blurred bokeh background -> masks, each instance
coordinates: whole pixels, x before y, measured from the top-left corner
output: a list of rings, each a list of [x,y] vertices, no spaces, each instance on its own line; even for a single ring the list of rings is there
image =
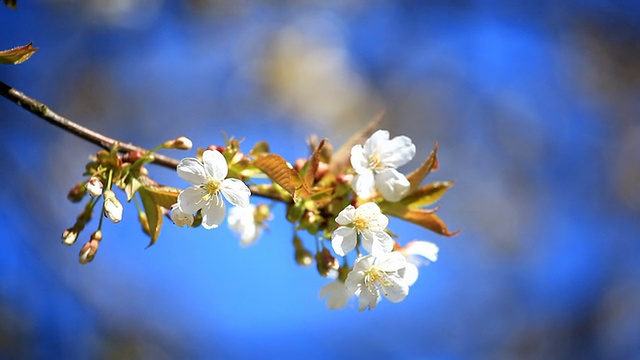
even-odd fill
[[[0,79],[51,106],[54,110],[86,126],[116,138],[150,148],[177,135],[187,135],[200,147],[223,142],[222,132],[242,138],[247,149],[262,139],[290,161],[307,154],[306,137],[313,132],[337,146],[384,107],[388,112],[382,127],[397,135],[410,135],[419,153],[402,171],[412,171],[439,141],[440,169],[428,179],[458,181],[440,202],[440,215],[452,229],[463,229],[459,236],[447,239],[393,218],[390,227],[404,242],[415,239],[435,241],[441,248],[439,261],[423,269],[407,300],[396,305],[384,300],[374,311],[359,313],[353,305],[340,311],[329,311],[317,293],[327,280],[293,262],[292,231],[278,206],[269,231],[253,246],[242,249],[226,225],[214,231],[164,228],[157,244],[149,249],[129,203],[121,224],[105,223],[103,243],[94,262],[84,267],[77,262],[78,251],[92,230],[91,224],[71,249],[60,244],[61,230],[71,226],[83,206],[66,201],[67,191],[80,179],[88,156],[98,150],[0,98],[0,200],[0,358],[49,359],[320,358],[416,359],[429,358],[640,359],[640,2],[595,0],[541,1],[460,0],[454,1],[293,1],[40,0],[19,2],[18,11],[0,7],[0,48],[5,49],[33,41],[41,49],[22,66],[0,66]],[[168,169],[153,167],[155,180],[179,187],[188,185]],[[314,240],[303,238],[310,249]]]

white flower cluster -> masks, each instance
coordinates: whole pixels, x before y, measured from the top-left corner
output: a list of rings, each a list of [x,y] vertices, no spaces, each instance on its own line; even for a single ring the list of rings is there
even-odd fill
[[[417,265],[423,264],[419,257],[432,261],[437,261],[438,247],[432,243],[424,241],[414,241],[394,252],[394,241],[386,231],[389,220],[381,211],[379,206],[374,202],[367,202],[356,208],[349,204],[335,219],[339,226],[332,234],[332,247],[336,254],[344,256],[356,248],[359,240],[362,247],[368,254],[363,256],[358,252],[358,256],[352,269],[344,280],[339,278],[324,286],[320,292],[320,297],[327,297],[327,306],[331,309],[339,309],[344,307],[352,296],[358,297],[359,310],[372,309],[378,304],[382,295],[392,302],[399,302],[405,299],[409,292],[409,287],[416,281],[418,274]],[[351,151],[351,164],[357,174],[352,181],[352,187],[359,198],[368,199],[373,197],[376,190],[388,201],[399,201],[405,196],[410,186],[408,179],[395,168],[409,162],[415,154],[415,147],[409,137],[401,136],[390,139],[388,131],[378,130],[363,145],[355,145]]]
[[[411,186],[409,180],[396,168],[411,161],[417,150],[409,137],[401,136],[390,139],[389,132],[379,129],[362,145],[352,146],[350,160],[355,174],[350,184],[357,198],[353,202],[359,206],[349,205],[339,212],[335,220],[338,226],[331,235],[331,246],[336,255],[346,256],[356,249],[357,257],[351,270],[346,264],[339,272],[338,278],[323,287],[320,292],[320,297],[327,297],[327,306],[331,309],[342,309],[353,296],[357,297],[359,310],[375,308],[383,296],[393,303],[403,301],[409,293],[409,288],[418,279],[418,266],[437,260],[438,248],[435,244],[424,241],[412,241],[403,248],[396,244],[387,230],[389,220],[375,201],[399,202],[406,196]],[[250,203],[251,192],[245,183],[235,178],[227,178],[229,166],[224,156],[218,150],[205,150],[201,161],[195,158],[184,158],[177,167],[178,176],[194,185],[180,192],[171,212],[171,220],[180,227],[193,225],[195,213],[200,212],[202,216],[202,226],[206,229],[218,228],[226,216],[224,198],[235,207],[230,210],[228,221],[230,228],[239,236],[242,245],[249,245],[256,241],[271,216],[266,205],[256,206]]]

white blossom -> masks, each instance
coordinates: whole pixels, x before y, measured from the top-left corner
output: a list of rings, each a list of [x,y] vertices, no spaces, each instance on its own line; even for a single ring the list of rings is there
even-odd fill
[[[190,228],[194,221],[194,216],[190,213],[185,213],[181,211],[177,203],[171,207],[170,217],[174,224],[180,227],[186,226]]]
[[[319,296],[321,298],[327,298],[327,307],[332,310],[336,310],[344,308],[351,297],[354,293],[349,292],[346,286],[345,282],[339,279],[335,279],[335,280],[323,286],[320,291]]]
[[[437,245],[433,243],[425,241],[411,241],[404,247],[397,250],[404,255],[407,261],[406,268],[399,271],[400,276],[402,276],[407,284],[411,286],[416,282],[419,273],[418,268],[419,266],[426,265],[431,262],[437,261],[439,249]]]
[[[410,186],[408,179],[395,169],[407,163],[415,156],[416,149],[410,138],[403,136],[399,136],[389,139],[389,132],[384,130],[378,130],[369,137],[363,146],[358,144],[352,147],[350,160],[356,174],[351,183],[353,189],[360,198],[371,198],[374,194],[374,189],[387,200],[393,202],[398,201],[404,197]]]
[[[265,227],[264,220],[271,219],[268,213],[266,219],[262,219],[262,215],[257,212],[259,208],[252,204],[248,206],[246,207],[234,207],[229,211],[228,222],[230,228],[239,236],[241,245],[246,246],[253,244],[260,236],[264,227]]]
[[[218,150],[205,150],[202,156],[203,162],[195,158],[184,158],[177,167],[178,176],[194,185],[182,191],[178,197],[178,206],[183,213],[194,213],[201,209],[202,217],[202,226],[206,229],[217,228],[225,218],[225,205],[222,196],[233,205],[244,207],[249,205],[250,190],[242,181],[234,178],[226,178],[228,171],[228,165],[223,155]]]
[[[349,205],[339,213],[335,220],[340,226],[332,234],[332,247],[336,254],[343,256],[355,248],[358,234],[361,235],[361,240],[363,248],[369,253],[379,253],[392,251],[393,245],[393,241],[390,236],[384,231],[388,223],[389,219],[381,213],[380,209],[377,204],[370,202],[362,205],[357,208]]]
[[[348,291],[358,297],[359,308],[360,312],[367,308],[372,309],[376,306],[380,299],[380,293],[390,301],[395,303],[404,300],[409,291],[409,287],[405,280],[400,276],[399,271],[405,267],[407,263],[406,258],[398,252],[394,251],[392,252],[379,254],[378,256],[372,255],[368,255],[357,259],[351,272],[349,273],[345,282]]]
[[[101,195],[102,195],[103,189],[103,184],[101,180],[99,178],[92,176],[87,182],[85,185],[88,194],[92,197],[97,197]]]
[[[103,195],[104,201],[103,207],[104,211],[104,215],[110,220],[115,223],[121,222],[123,211],[123,207],[121,203],[117,199],[114,192],[110,190],[106,190]]]

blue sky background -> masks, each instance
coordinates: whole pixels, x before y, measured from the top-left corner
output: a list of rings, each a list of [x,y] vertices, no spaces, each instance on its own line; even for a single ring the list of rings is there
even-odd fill
[[[187,135],[199,147],[223,143],[222,132],[244,139],[245,151],[261,139],[270,143],[273,151],[292,161],[307,154],[306,137],[312,132],[338,146],[382,108],[388,109],[383,127],[395,135],[410,135],[417,147],[417,158],[401,170],[408,173],[428,155],[435,142],[439,141],[440,168],[429,180],[456,180],[456,184],[440,202],[440,215],[452,229],[463,229],[459,236],[448,239],[393,218],[390,227],[404,243],[415,239],[435,241],[441,248],[439,261],[421,270],[420,277],[403,303],[381,302],[374,311],[358,313],[355,303],[341,311],[329,311],[317,293],[327,281],[310,268],[302,268],[293,263],[292,226],[284,220],[284,208],[276,205],[269,231],[252,247],[242,248],[226,226],[210,231],[164,226],[158,243],[149,249],[129,203],[121,224],[105,223],[100,251],[91,265],[79,266],[76,255],[97,222],[93,222],[72,248],[59,244],[61,231],[72,225],[81,205],[67,202],[66,193],[80,179],[88,156],[97,148],[59,130],[3,99],[0,103],[0,158],[4,169],[0,178],[0,358],[116,358],[366,358],[370,359],[561,358],[637,358],[640,353],[640,263],[639,222],[640,146],[639,103],[640,7],[634,1],[489,1],[326,1],[321,4],[304,1],[115,1],[46,1],[20,2],[18,11],[0,8],[0,49],[33,42],[41,49],[25,64],[0,67],[0,79],[51,106],[56,112],[112,137],[150,148],[177,135]],[[168,169],[149,167],[156,181],[179,187],[188,185]],[[313,238],[303,237],[306,247],[313,249]]]

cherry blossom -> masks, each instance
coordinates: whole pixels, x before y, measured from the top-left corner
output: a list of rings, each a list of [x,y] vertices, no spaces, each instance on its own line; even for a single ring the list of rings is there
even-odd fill
[[[178,206],[183,213],[194,213],[201,209],[202,217],[202,226],[206,229],[217,228],[225,218],[225,206],[222,197],[234,205],[244,207],[249,205],[250,190],[241,180],[233,178],[226,178],[228,173],[228,165],[223,155],[218,150],[206,150],[202,155],[202,162],[195,158],[184,158],[177,167],[177,172],[180,177],[194,185],[180,192],[178,199]]]
[[[376,306],[380,299],[380,293],[392,302],[396,303],[405,299],[409,291],[409,286],[399,273],[406,266],[407,262],[406,258],[400,252],[395,251],[387,253],[382,253],[378,255],[369,255],[356,259],[353,269],[349,274],[345,282],[348,291],[358,297],[359,306],[359,310],[362,311],[367,308],[372,309]]]
[[[385,200],[396,202],[403,198],[410,186],[408,179],[395,169],[407,163],[415,156],[416,149],[410,138],[403,136],[399,136],[389,139],[389,132],[384,130],[378,130],[369,137],[363,146],[358,144],[352,147],[350,160],[356,174],[351,184],[358,197],[367,199],[374,196],[374,189],[383,196]]]

